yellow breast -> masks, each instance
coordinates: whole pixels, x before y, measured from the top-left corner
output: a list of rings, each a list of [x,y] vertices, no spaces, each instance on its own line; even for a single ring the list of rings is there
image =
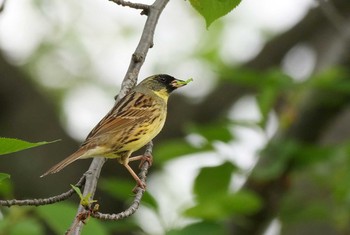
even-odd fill
[[[164,125],[166,116],[167,115],[163,114],[162,115],[154,119],[155,120],[150,119],[150,122],[145,122],[140,125],[129,133],[130,139],[126,140],[123,146],[120,150],[121,151],[129,151],[133,152],[143,147],[155,137],[157,136],[162,129]]]

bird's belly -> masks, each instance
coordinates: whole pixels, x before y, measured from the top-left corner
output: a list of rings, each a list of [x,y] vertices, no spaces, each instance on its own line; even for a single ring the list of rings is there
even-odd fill
[[[135,151],[143,147],[155,137],[159,134],[164,125],[165,119],[165,117],[159,117],[159,119],[154,121],[152,124],[148,123],[140,126],[139,127],[134,129],[130,135],[131,137],[125,142],[123,146],[120,150],[123,151]]]

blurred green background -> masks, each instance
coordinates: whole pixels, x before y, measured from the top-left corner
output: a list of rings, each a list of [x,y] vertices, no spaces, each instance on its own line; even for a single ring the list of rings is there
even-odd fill
[[[350,235],[350,125],[350,70],[350,35],[349,30],[350,2],[346,0],[302,0],[266,1],[244,0],[234,11],[212,24],[207,31],[205,22],[187,1],[170,1],[161,17],[156,30],[154,44],[141,71],[140,79],[155,73],[167,73],[181,79],[194,77],[194,81],[170,98],[167,123],[161,134],[155,139],[154,162],[148,177],[148,190],[137,213],[130,218],[116,222],[89,220],[82,234],[159,234],[176,235],[199,234],[329,235]],[[19,138],[33,142],[61,139],[60,142],[0,157],[0,172],[10,174],[11,178],[0,182],[0,199],[42,198],[58,194],[69,189],[88,168],[90,160],[78,161],[57,174],[42,179],[38,177],[54,164],[74,151],[92,128],[112,106],[131,57],[140,37],[145,18],[136,11],[103,0],[73,1],[12,0],[7,2],[0,16],[0,136]],[[79,200],[76,195],[70,200],[50,206],[0,208],[0,235],[63,234],[73,220]],[[102,212],[117,213],[126,208],[132,200],[133,178],[115,161],[110,160],[104,166],[96,196]]]

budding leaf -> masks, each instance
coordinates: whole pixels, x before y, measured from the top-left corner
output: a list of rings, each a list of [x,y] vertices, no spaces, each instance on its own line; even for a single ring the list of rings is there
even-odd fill
[[[81,192],[80,188],[77,187],[73,185],[70,186],[75,190],[75,191],[78,195],[80,199],[80,204],[84,207],[86,207],[90,205],[95,202],[97,202],[97,200],[92,200],[90,199],[91,195],[91,193],[86,194],[88,195],[83,196],[83,194]]]

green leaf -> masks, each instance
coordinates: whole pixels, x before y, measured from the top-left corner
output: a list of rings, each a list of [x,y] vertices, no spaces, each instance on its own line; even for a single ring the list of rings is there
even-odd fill
[[[207,220],[213,220],[224,219],[236,214],[243,215],[248,215],[253,213],[261,207],[262,203],[259,197],[258,197],[253,193],[246,191],[241,191],[234,194],[227,194],[221,193],[222,194],[215,193],[211,195],[211,200],[200,201],[197,205],[185,211],[185,215],[192,217],[201,218]]]
[[[18,139],[8,138],[1,137],[0,140],[0,155],[2,155],[20,151],[23,150],[48,144],[53,143],[58,141],[60,140],[56,140],[48,142],[45,141],[33,143]]]
[[[228,189],[232,174],[236,168],[229,161],[219,166],[202,168],[199,174],[196,178],[194,187],[194,191],[197,197],[197,200],[200,201],[212,200],[214,195],[219,194],[228,194]]]
[[[202,221],[204,222],[194,223],[196,224],[191,224],[184,228],[175,230],[172,230],[166,233],[166,235],[192,235],[196,234],[207,235],[217,235],[228,234],[228,231],[227,231],[225,226],[217,223],[216,222]]]
[[[78,195],[80,198],[81,200],[83,197],[83,196],[81,192],[80,188],[77,187],[71,184],[70,186],[71,186]]]
[[[204,17],[206,22],[206,27],[208,28],[211,24],[213,22],[219,18],[225,15],[231,11],[237,6],[238,6],[241,1],[242,0],[190,0],[192,7]]]
[[[10,175],[5,173],[0,173],[0,183],[1,185],[1,181],[6,180],[4,179],[9,179],[10,177]]]

